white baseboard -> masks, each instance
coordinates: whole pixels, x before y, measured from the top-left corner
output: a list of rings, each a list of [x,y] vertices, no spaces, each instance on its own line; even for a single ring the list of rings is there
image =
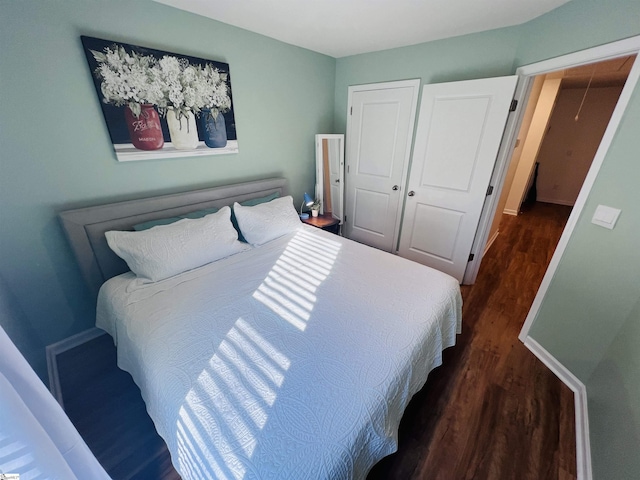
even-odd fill
[[[57,364],[57,355],[100,336],[106,332],[98,328],[94,327],[50,345],[46,346],[46,355],[49,380],[49,389],[53,396],[64,410],[63,400]]]
[[[548,203],[566,206],[571,206],[572,208],[575,204],[575,201],[564,200],[551,198],[542,197],[538,197],[536,201],[539,202],[544,203]]]
[[[525,346],[567,386],[574,392],[575,417],[576,435],[576,453],[577,475],[578,480],[593,480],[590,446],[588,412],[586,386],[574,375],[536,341],[532,337],[528,336],[524,340]]]
[[[487,242],[484,250],[483,257],[485,256],[490,248],[497,238],[499,234],[499,230],[497,230]]]
[[[514,216],[518,216],[518,211],[516,210],[508,209],[504,209],[503,212],[505,214]]]

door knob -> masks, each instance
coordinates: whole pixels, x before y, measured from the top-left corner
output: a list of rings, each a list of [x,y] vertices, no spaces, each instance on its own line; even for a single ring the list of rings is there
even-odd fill
[[[335,182],[336,183],[340,183],[340,179],[336,179]]]
[[[398,185],[394,185],[392,188],[393,191],[397,191],[399,188],[399,186]]]
[[[415,195],[415,192],[413,191],[409,191],[408,193],[408,197],[409,196],[411,197]]]

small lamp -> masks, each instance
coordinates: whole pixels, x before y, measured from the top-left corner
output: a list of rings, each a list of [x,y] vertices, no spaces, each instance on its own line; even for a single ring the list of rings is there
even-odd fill
[[[309,194],[305,192],[304,195],[300,210],[300,215],[301,220],[305,220],[309,218],[309,214],[307,213],[303,213],[302,211],[305,206],[309,207],[309,206],[313,205],[314,201],[310,196]]]

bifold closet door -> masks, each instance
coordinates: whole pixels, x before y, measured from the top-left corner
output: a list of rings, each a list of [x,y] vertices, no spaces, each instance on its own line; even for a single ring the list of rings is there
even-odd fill
[[[400,237],[399,255],[445,272],[462,282],[487,192],[517,82],[517,76],[511,76],[440,84],[424,85],[412,162],[407,188],[405,210]]]

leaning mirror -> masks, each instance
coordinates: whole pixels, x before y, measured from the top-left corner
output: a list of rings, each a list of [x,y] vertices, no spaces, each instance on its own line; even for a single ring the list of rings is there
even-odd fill
[[[343,218],[344,186],[344,135],[340,134],[317,134],[316,139],[316,198],[321,201],[320,214],[330,214],[342,224]]]

